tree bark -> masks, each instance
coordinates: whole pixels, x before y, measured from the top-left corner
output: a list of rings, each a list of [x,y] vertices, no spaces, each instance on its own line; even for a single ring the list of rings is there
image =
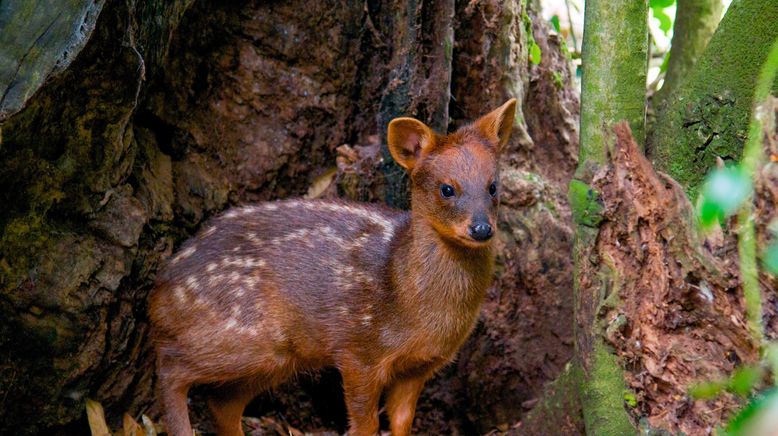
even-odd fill
[[[647,21],[647,1],[619,2],[602,2],[594,1],[586,4],[582,56],[583,74],[582,78],[581,147],[579,154],[580,162],[585,166],[587,161],[604,162],[607,147],[604,132],[618,120],[627,120],[638,141],[642,145],[645,132],[645,91],[648,44]]]
[[[15,0],[7,0],[0,9],[0,47],[4,47],[4,53],[0,60],[0,125],[10,116],[20,110],[31,96],[48,80],[67,68],[84,46],[94,30],[95,23],[104,5],[105,0],[90,2],[71,1],[67,2],[46,2],[51,4],[45,4]]]
[[[691,198],[695,198],[703,179],[718,157],[728,161],[736,161],[740,159],[747,134],[757,76],[772,44],[778,36],[778,27],[774,24],[778,13],[778,2],[767,0],[741,0],[732,3],[699,60],[675,93],[656,108],[657,116],[648,149],[648,154],[658,169],[667,173],[684,186]]]
[[[415,0],[398,0],[388,8],[400,12],[391,22],[393,55],[387,67],[391,72],[388,86],[381,99],[381,107],[379,113],[379,124],[386,125],[394,118],[401,116],[416,117],[438,132],[447,133],[449,121],[448,109],[451,92],[451,67],[454,39],[453,21],[455,0],[445,0],[434,2]],[[382,152],[385,162],[383,169],[386,178],[385,199],[388,205],[406,209],[410,207],[410,198],[406,171],[394,162],[387,148],[383,147]],[[386,144],[386,132],[381,130],[380,143]]]
[[[608,383],[611,403],[599,403],[611,414],[629,412],[630,419],[643,430],[662,429],[674,433],[699,434],[723,422],[742,402],[734,395],[726,394],[713,401],[695,401],[689,397],[688,388],[695,382],[718,379],[731,373],[737,365],[754,363],[759,357],[759,345],[748,329],[746,305],[738,264],[737,242],[731,232],[723,240],[707,239],[697,229],[694,209],[679,185],[668,177],[656,172],[631,137],[626,123],[613,128],[613,147],[607,162],[594,176],[589,192],[596,192],[598,214],[583,214],[587,222],[594,224],[592,244],[577,248],[576,282],[579,295],[591,295],[576,315],[579,326],[589,321],[595,332],[591,339],[594,351],[614,364],[598,374],[596,390]],[[602,431],[612,430],[612,422],[602,420]],[[585,390],[581,395],[586,418],[587,395]],[[774,298],[765,286],[761,292],[770,299]],[[627,385],[630,390],[624,391],[614,380]],[[626,426],[620,434],[629,433]]]
[[[699,59],[718,25],[721,18],[723,5],[721,0],[678,0],[668,63],[662,87],[654,96],[653,103],[656,107],[662,106],[664,101],[677,90],[681,83],[688,75],[695,63]]]
[[[612,291],[608,286],[608,271],[603,270],[603,277],[594,276],[591,283],[582,281],[582,273],[589,261],[587,251],[595,244],[602,206],[598,193],[590,187],[594,176],[607,161],[607,157],[614,149],[613,137],[607,134],[618,121],[626,119],[637,133],[637,138],[642,138],[645,121],[645,88],[648,45],[647,2],[625,1],[590,1],[586,2],[583,48],[581,139],[578,170],[568,193],[576,229],[576,239],[573,254],[575,262],[576,350],[583,374],[580,387],[583,414],[587,433],[610,435],[633,433],[634,429],[623,407],[625,386],[620,367],[603,340],[604,326],[596,316],[609,299]]]

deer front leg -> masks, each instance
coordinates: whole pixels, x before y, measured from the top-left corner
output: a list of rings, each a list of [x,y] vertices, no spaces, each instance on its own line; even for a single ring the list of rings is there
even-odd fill
[[[383,386],[376,378],[375,373],[367,368],[349,366],[340,370],[343,378],[344,394],[349,417],[349,436],[373,436],[377,434],[379,429],[378,406]]]
[[[415,414],[416,402],[428,377],[426,374],[424,376],[420,376],[398,379],[390,386],[386,401],[386,406],[390,421],[390,427],[392,436],[406,436],[410,434],[412,424]]]

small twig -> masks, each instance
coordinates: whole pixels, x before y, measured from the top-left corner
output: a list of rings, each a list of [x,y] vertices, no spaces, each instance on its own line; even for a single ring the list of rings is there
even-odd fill
[[[573,43],[574,48],[574,52],[578,52],[578,47],[577,40],[571,14],[569,0],[565,0],[565,4],[567,13],[568,23],[570,27],[570,32]]]

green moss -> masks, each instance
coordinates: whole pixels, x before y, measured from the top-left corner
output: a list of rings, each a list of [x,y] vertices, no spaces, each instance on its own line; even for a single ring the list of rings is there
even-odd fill
[[[580,382],[584,376],[579,363],[569,362],[559,376],[545,388],[542,397],[525,418],[522,419],[522,433],[527,434],[560,434],[560,423],[565,423],[565,430],[572,430],[568,427],[583,428],[583,420],[579,395]]]
[[[582,388],[582,398],[586,406],[583,413],[587,434],[602,436],[618,436],[635,434],[635,429],[631,423],[624,407],[625,402],[624,395],[626,388],[623,378],[621,369],[615,357],[600,338],[594,341],[594,348],[589,366],[590,369]]]
[[[552,74],[553,80],[555,85],[557,89],[561,89],[565,86],[564,85],[561,74],[557,71],[553,71]]]
[[[603,207],[598,193],[588,185],[581,181],[573,179],[569,186],[568,197],[572,215],[575,223],[589,227],[596,228],[602,220],[601,214]]]

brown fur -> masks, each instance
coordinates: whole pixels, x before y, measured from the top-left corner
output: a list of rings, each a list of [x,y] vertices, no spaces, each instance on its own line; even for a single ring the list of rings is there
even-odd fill
[[[409,213],[368,205],[342,202],[290,200],[235,208],[209,222],[197,236],[187,241],[159,277],[150,298],[150,311],[166,425],[171,435],[192,435],[186,404],[187,391],[194,384],[213,384],[215,393],[210,403],[219,435],[242,435],[240,417],[245,406],[257,393],[273,387],[299,372],[334,366],[341,370],[352,435],[372,435],[378,432],[378,402],[384,390],[393,435],[406,435],[410,432],[416,401],[428,377],[451,360],[473,327],[486,289],[492,281],[493,252],[490,241],[476,241],[468,236],[468,226],[477,216],[495,226],[498,199],[489,194],[490,183],[497,182],[497,156],[513,122],[515,99],[490,114],[448,136],[437,135],[420,122],[406,117],[389,124],[389,147],[395,159],[412,173],[412,209]],[[440,184],[452,185],[458,195],[449,199],[441,197]]]

